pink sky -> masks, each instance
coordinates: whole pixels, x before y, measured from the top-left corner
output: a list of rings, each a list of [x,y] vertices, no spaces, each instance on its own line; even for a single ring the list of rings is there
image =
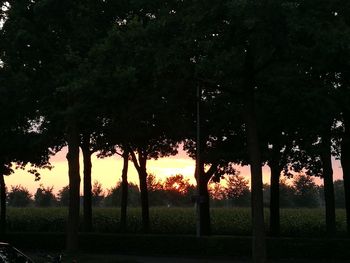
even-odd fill
[[[54,186],[54,191],[55,193],[63,187],[68,185],[68,165],[65,157],[66,153],[66,149],[64,149],[51,158],[51,162],[55,167],[51,170],[41,170],[41,180],[36,182],[33,175],[21,170],[16,170],[15,173],[5,178],[5,181],[9,189],[11,185],[16,185],[20,184],[26,187],[30,192],[34,193],[41,183],[45,186]],[[194,182],[194,169],[195,161],[188,157],[184,151],[179,151],[179,154],[175,156],[165,158],[161,158],[157,160],[149,160],[147,166],[148,173],[154,174],[160,179],[165,179],[166,177],[178,174],[182,174],[185,178],[189,178],[193,184]],[[103,159],[98,159],[94,154],[91,162],[93,162],[92,175],[92,180],[97,180],[101,183],[103,188],[106,189],[113,187],[120,180],[123,161],[119,156],[115,156]],[[341,165],[338,160],[333,160],[334,180],[341,179],[342,177]],[[138,178],[137,173],[132,163],[129,161],[129,182],[138,183]],[[269,183],[270,170],[267,166],[263,166],[263,177],[264,183]],[[249,179],[250,175],[249,166],[239,167],[240,173]],[[322,183],[321,179],[316,178],[317,183]],[[81,161],[81,177],[82,175],[82,158]]]

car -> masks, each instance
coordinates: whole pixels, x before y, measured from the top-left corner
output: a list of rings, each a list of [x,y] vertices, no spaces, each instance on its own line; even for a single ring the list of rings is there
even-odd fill
[[[19,250],[7,243],[0,242],[0,263],[33,263],[35,262]]]

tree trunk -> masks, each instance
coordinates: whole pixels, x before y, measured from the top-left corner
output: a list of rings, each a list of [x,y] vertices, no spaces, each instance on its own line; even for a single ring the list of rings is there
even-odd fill
[[[0,208],[1,208],[0,213],[0,233],[2,238],[6,231],[6,187],[3,173],[1,173],[0,178],[0,203],[1,201]]]
[[[140,174],[139,173],[140,187],[141,200],[142,216],[142,224],[143,232],[148,233],[150,229],[149,218],[149,203],[148,198],[147,179],[147,175],[146,168],[141,167],[142,170]]]
[[[266,249],[265,230],[264,221],[263,198],[263,190],[262,171],[261,154],[258,135],[258,131],[255,108],[255,96],[254,91],[255,87],[254,78],[254,60],[248,43],[246,55],[245,68],[244,76],[245,80],[244,89],[245,87],[245,102],[244,115],[246,127],[247,144],[248,152],[248,156],[250,160],[251,180],[251,191],[252,213],[252,225],[253,229],[252,244],[252,255],[254,263],[261,263],[266,262]]]
[[[210,201],[208,189],[208,183],[211,176],[209,176],[205,173],[204,169],[203,164],[200,164],[199,178],[197,178],[197,190],[198,194],[197,199],[197,211],[199,218],[197,234],[198,237],[205,236],[207,236],[211,234],[211,230],[210,209]]]
[[[147,172],[146,168],[147,158],[147,153],[144,152],[139,150],[138,153],[138,162],[135,153],[131,150],[130,149],[130,153],[135,167],[138,172],[140,184],[140,196],[141,200],[142,218],[142,229],[144,233],[148,233],[150,231],[149,214],[149,202],[148,198],[147,177]]]
[[[323,172],[324,186],[325,205],[326,215],[326,229],[327,235],[331,237],[336,235],[336,226],[335,203],[334,189],[333,178],[333,173],[331,156],[331,145],[330,136],[323,136],[323,142],[321,156]]]
[[[84,219],[83,224],[85,233],[86,232],[91,232],[92,230],[92,191],[91,176],[92,166],[91,157],[92,153],[90,149],[90,135],[88,134],[84,134],[83,137],[81,147],[83,156],[83,160],[84,168],[83,173],[84,179],[83,177],[84,186],[83,209],[83,213]]]
[[[128,172],[128,168],[129,154],[127,150],[126,149],[123,153],[123,162],[122,179],[121,188],[122,186],[121,206],[121,218],[120,216],[121,224],[121,231],[124,232],[126,231],[127,212],[128,192],[128,182],[127,178]]]
[[[79,225],[80,191],[80,182],[79,159],[79,134],[78,130],[75,121],[68,123],[67,135],[68,151],[67,156],[68,164],[69,186],[69,206],[67,226],[67,251],[71,253],[78,251],[78,235]]]
[[[348,115],[344,114],[344,118],[343,122],[345,130],[343,136],[341,146],[341,162],[343,173],[344,188],[345,196],[346,219],[347,231],[349,237],[350,235],[350,115]]]
[[[253,111],[249,110],[246,114],[246,123],[248,146],[248,152],[250,160],[251,178],[251,190],[252,212],[253,234],[253,250],[252,248],[253,256],[253,262],[265,262],[266,258],[265,229],[264,222],[263,199],[263,193],[262,172],[260,152],[257,129],[256,124],[255,116]]]
[[[274,162],[269,163],[269,164],[271,172],[270,191],[270,235],[273,236],[279,236],[280,234],[280,190],[279,186],[280,174],[281,170],[279,166],[279,165]]]

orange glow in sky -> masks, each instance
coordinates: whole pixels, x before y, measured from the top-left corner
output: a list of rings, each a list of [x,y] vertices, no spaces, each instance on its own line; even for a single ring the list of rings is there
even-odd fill
[[[54,167],[51,171],[47,170],[40,170],[41,176],[41,180],[35,181],[33,175],[23,170],[16,170],[14,174],[5,177],[5,181],[9,191],[12,185],[16,185],[20,184],[28,189],[31,193],[35,193],[36,190],[41,184],[45,186],[54,186],[54,192],[57,193],[60,189],[68,184],[68,165],[66,159],[66,148],[65,148],[50,159]],[[161,158],[157,160],[149,160],[147,163],[147,172],[155,175],[158,179],[163,180],[167,177],[178,174],[182,174],[186,178],[190,179],[190,183],[195,184],[194,173],[195,162],[180,150],[178,155],[165,158]],[[92,160],[93,165],[92,170],[92,181],[97,180],[102,184],[103,189],[108,189],[116,185],[121,178],[121,174],[123,163],[122,158],[118,156],[108,157],[110,158],[100,159],[93,155]],[[129,182],[138,183],[138,176],[133,164],[129,161],[129,169],[128,178]],[[334,179],[342,179],[342,174],[339,161],[333,161]],[[264,183],[269,183],[270,171],[268,167],[263,166],[263,179]],[[249,166],[239,167],[241,174],[249,179],[250,175]],[[82,155],[80,161],[81,175],[81,179],[83,174],[82,159]],[[318,178],[315,181],[320,184],[322,181]],[[82,190],[82,182],[81,187]]]
[[[68,184],[68,164],[66,158],[66,147],[64,149],[51,158],[50,161],[54,167],[51,171],[44,169],[40,169],[41,179],[38,181],[34,181],[34,176],[23,170],[16,170],[15,173],[4,178],[9,190],[11,185],[16,185],[20,184],[28,189],[33,194],[41,184],[45,186],[54,186],[54,191],[55,193]],[[179,154],[179,155],[166,158],[161,158],[157,160],[149,160],[147,163],[147,171],[157,176],[158,179],[163,180],[167,177],[178,174],[182,174],[185,178],[189,178],[191,183],[195,183],[194,176],[194,168],[195,164],[193,160],[183,154]],[[123,160],[121,157],[116,155],[112,157],[101,159],[93,155],[92,158],[92,181],[97,180],[101,183],[104,189],[108,189],[116,185],[121,178],[121,173],[123,165]],[[138,183],[138,177],[137,172],[132,162],[129,161],[128,181],[134,183]],[[82,179],[83,173],[83,165],[82,156],[80,153],[80,174]],[[82,183],[81,185],[81,192],[82,190]]]

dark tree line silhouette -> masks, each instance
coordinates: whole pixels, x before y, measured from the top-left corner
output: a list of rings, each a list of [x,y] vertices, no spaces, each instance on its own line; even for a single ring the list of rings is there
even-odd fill
[[[156,180],[155,176],[150,174],[147,181],[150,200],[149,206],[160,207],[193,207],[193,197],[196,192],[195,186],[191,184],[180,175],[172,176],[163,181]],[[291,182],[287,184],[285,180],[280,182],[281,195],[280,208],[319,208],[325,206],[324,193],[324,187],[316,184],[311,176],[299,175]],[[65,186],[54,195],[53,187],[45,187],[41,185],[34,193],[30,193],[28,189],[20,185],[16,185],[11,187],[7,192],[7,204],[11,207],[67,207],[69,204],[69,187]],[[251,193],[249,187],[249,183],[243,176],[228,176],[224,178],[225,184],[212,182],[209,185],[209,193],[212,207],[249,207],[251,202],[250,197]],[[101,184],[95,180],[92,187],[92,207],[121,207],[123,202],[122,198],[122,182],[119,182],[116,186],[109,189],[103,189]],[[139,187],[135,184],[129,182],[128,189],[128,207],[140,207],[140,192]],[[338,180],[334,182],[335,194],[335,206],[338,208],[345,208],[344,191],[344,185],[342,180]],[[264,207],[269,207],[271,196],[271,187],[268,183],[263,186]],[[83,201],[83,195],[80,200]]]
[[[240,1],[172,1],[33,0],[1,1],[0,69],[1,141],[0,159],[1,213],[1,230],[5,230],[5,188],[4,175],[10,175],[15,162],[19,167],[29,162],[35,166],[32,172],[39,176],[35,168],[48,166],[49,156],[68,145],[69,209],[67,232],[67,249],[71,251],[78,249],[78,233],[80,202],[79,148],[82,149],[84,161],[84,225],[87,232],[91,227],[91,154],[97,152],[102,157],[120,153],[124,158],[121,222],[125,224],[127,193],[127,160],[131,160],[139,173],[143,231],[149,232],[149,198],[151,194],[147,188],[147,160],[176,154],[179,143],[183,143],[190,157],[196,158],[196,150],[200,148],[200,156],[197,160],[197,190],[196,201],[199,208],[199,235],[210,235],[210,217],[208,184],[211,180],[218,181],[226,174],[235,174],[232,164],[251,165],[251,200],[253,220],[253,262],[265,262],[265,238],[263,202],[262,164],[268,164],[271,169],[270,234],[279,236],[280,175],[301,172],[322,177],[324,181],[325,211],[328,236],[336,234],[332,156],[340,159],[343,171],[344,189],[348,233],[350,230],[350,143],[349,72],[350,2],[343,0],[282,1],[272,0]],[[201,109],[199,119],[196,111],[196,104]],[[200,139],[195,127],[200,124]]]

